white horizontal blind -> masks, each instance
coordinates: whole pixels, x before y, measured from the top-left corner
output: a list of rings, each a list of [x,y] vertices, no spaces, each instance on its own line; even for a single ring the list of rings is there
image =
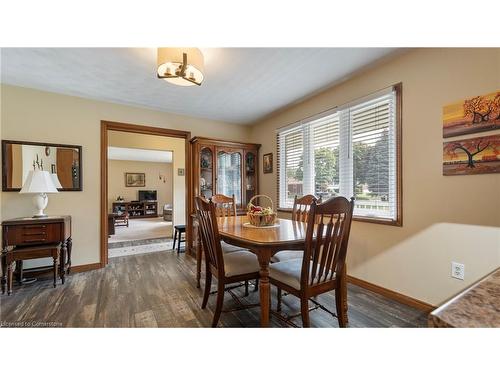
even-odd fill
[[[395,217],[396,210],[395,199],[395,149],[394,134],[395,124],[392,107],[394,94],[391,93],[358,105],[350,109],[352,157],[353,161],[353,192],[356,199],[355,204],[355,215],[390,219]]]
[[[303,195],[303,156],[304,152],[303,141],[303,129],[301,125],[297,126],[280,133],[278,138],[279,144],[279,154],[278,158],[280,162],[280,166],[279,197],[280,207],[292,207],[295,194],[299,196]]]
[[[339,135],[339,113],[337,112],[331,115],[309,123],[312,135],[312,146],[313,154],[311,155],[312,161],[311,185],[314,195],[325,200],[340,194],[339,177],[339,148],[340,144]]]
[[[356,197],[355,216],[389,219],[396,219],[397,213],[396,149],[395,92],[391,90],[386,90],[363,100],[358,100],[352,105],[346,104],[340,109],[287,128],[278,132],[279,188],[279,208],[292,208],[294,195],[312,194],[325,200],[335,196]]]

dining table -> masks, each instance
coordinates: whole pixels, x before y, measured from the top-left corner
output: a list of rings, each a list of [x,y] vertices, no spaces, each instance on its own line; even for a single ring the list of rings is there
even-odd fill
[[[303,222],[280,218],[277,218],[273,226],[260,227],[256,227],[250,224],[246,216],[218,217],[218,228],[221,239],[226,243],[247,249],[256,255],[260,266],[259,291],[261,314],[261,327],[268,327],[270,319],[270,295],[269,268],[273,255],[280,251],[287,250],[304,251],[306,243],[306,230],[307,224]],[[346,303],[345,310],[345,320],[347,323],[347,302]],[[341,292],[347,294],[347,286]],[[346,273],[344,272],[340,277],[346,277]],[[344,281],[343,285],[347,285]],[[345,297],[343,301],[347,301]]]

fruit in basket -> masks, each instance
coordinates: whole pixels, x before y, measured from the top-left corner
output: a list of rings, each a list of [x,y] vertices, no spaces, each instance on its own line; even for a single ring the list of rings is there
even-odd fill
[[[249,211],[253,213],[260,212],[262,211],[262,207],[260,206],[256,206],[252,204],[249,204]]]
[[[274,212],[272,207],[264,207],[250,203],[249,203],[247,207],[247,216],[251,225],[263,227],[264,226],[269,226],[274,224],[277,216]]]
[[[252,204],[249,204],[248,209],[248,211],[254,214],[268,215],[273,213],[273,211],[271,207],[266,207],[264,208],[260,206],[256,206]]]

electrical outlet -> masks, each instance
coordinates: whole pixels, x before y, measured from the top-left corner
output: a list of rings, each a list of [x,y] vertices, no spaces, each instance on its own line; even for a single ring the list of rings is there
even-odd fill
[[[452,261],[451,266],[451,277],[462,280],[464,280],[465,272],[465,268],[464,264]]]

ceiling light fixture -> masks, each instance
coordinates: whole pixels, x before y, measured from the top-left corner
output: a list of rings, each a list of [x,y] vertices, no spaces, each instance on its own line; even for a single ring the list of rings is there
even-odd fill
[[[158,48],[157,59],[157,77],[173,84],[181,86],[191,86],[196,85],[200,86],[204,78],[203,72],[204,68],[204,58],[202,52],[197,48]]]

